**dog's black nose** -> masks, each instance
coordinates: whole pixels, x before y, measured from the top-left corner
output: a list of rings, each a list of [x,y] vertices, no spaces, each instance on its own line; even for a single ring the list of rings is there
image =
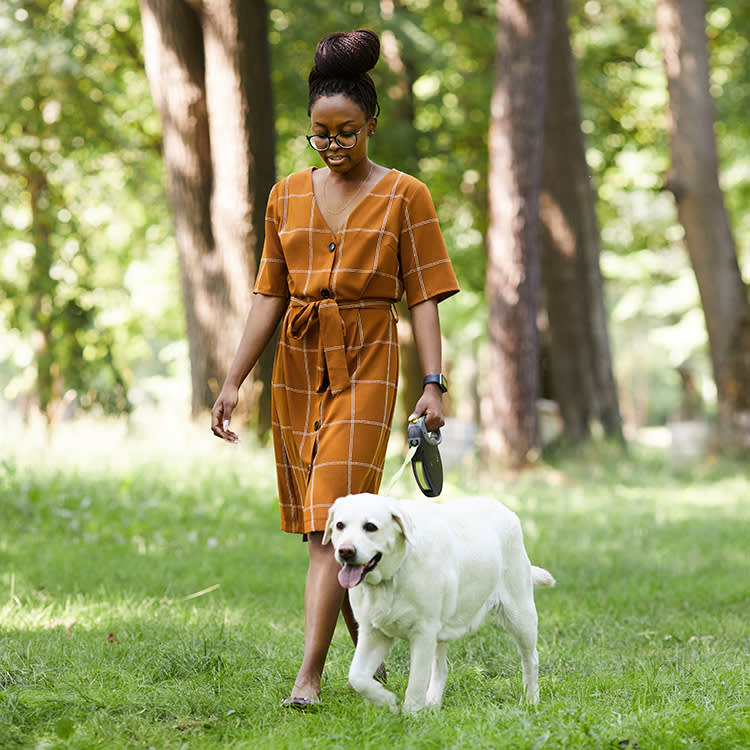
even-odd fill
[[[356,548],[352,545],[343,545],[338,548],[338,554],[341,560],[348,561],[352,559],[356,556]]]

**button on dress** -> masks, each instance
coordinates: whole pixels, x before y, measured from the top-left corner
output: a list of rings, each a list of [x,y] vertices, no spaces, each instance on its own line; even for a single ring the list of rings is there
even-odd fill
[[[337,497],[356,492],[377,492],[380,485],[396,399],[399,367],[398,339],[393,305],[405,295],[409,308],[428,299],[442,300],[459,291],[456,279],[442,236],[431,196],[425,184],[397,170],[391,170],[360,200],[336,234],[329,228],[316,202],[311,168],[285,178],[271,190],[266,212],[265,243],[254,291],[263,295],[289,297],[289,304],[281,325],[272,378],[272,425],[282,530],[301,534],[324,530],[329,508]]]

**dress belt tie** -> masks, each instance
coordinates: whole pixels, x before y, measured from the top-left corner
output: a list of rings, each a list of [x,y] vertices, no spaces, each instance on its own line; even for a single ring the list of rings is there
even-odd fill
[[[318,320],[320,328],[318,350],[320,377],[318,387],[322,385],[323,370],[328,372],[329,386],[332,393],[336,394],[346,389],[350,384],[350,377],[347,364],[346,349],[344,338],[344,322],[341,316],[341,310],[361,308],[391,309],[393,302],[389,300],[367,299],[359,301],[338,303],[335,299],[328,298],[309,300],[291,297],[287,322],[287,335],[298,341],[305,337],[313,323]]]

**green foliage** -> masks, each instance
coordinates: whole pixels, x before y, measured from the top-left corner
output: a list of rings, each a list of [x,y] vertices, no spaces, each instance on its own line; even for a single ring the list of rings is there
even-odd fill
[[[627,421],[663,422],[673,414],[680,397],[677,366],[689,366],[700,383],[707,403],[713,399],[713,383],[705,349],[706,337],[696,282],[686,256],[672,196],[664,190],[664,177],[670,165],[666,115],[668,100],[662,56],[655,30],[655,0],[629,0],[620,4],[572,0],[570,21],[589,163],[597,196],[617,374]],[[430,185],[462,287],[471,293],[473,318],[483,318],[487,181],[487,137],[497,35],[494,2],[446,3],[435,0],[405,0],[391,4],[341,3],[334,8],[274,2],[271,19],[275,85],[284,95],[277,98],[279,167],[283,174],[316,162],[300,136],[307,124],[305,83],[316,41],[327,32],[371,25],[387,38],[390,33],[406,69],[392,71],[386,53],[374,73],[384,106],[372,156],[384,164],[411,171]],[[717,131],[722,163],[722,176],[743,267],[750,261],[748,138],[747,112],[750,77],[745,62],[750,12],[736,3],[710,2],[707,23],[712,53],[712,81],[717,103]],[[457,361],[466,347],[464,314],[456,316],[451,304],[442,321]],[[413,78],[413,122],[400,120],[399,82]]]
[[[343,626],[336,633],[325,672],[323,711],[307,716],[281,709],[301,658],[303,631],[302,598],[307,552],[297,537],[279,532],[271,454],[253,443],[229,446],[200,431],[161,416],[156,423],[134,421],[128,435],[120,422],[66,424],[51,438],[16,426],[0,435],[0,743],[5,748],[341,748],[664,748],[738,749],[750,744],[747,661],[750,655],[746,566],[750,514],[746,500],[750,488],[745,467],[729,463],[696,463],[686,468],[671,467],[662,454],[631,445],[629,456],[603,444],[516,477],[448,475],[445,493],[496,493],[521,516],[530,558],[556,575],[557,587],[538,592],[541,703],[536,709],[522,705],[519,658],[509,637],[489,624],[449,648],[450,672],[442,711],[410,719],[368,705],[345,686],[352,648]],[[408,672],[408,649],[400,642],[387,661],[391,689],[403,696]],[[400,491],[415,491],[409,479]]]
[[[11,399],[35,389],[42,408],[47,409],[67,391],[82,408],[97,406],[115,414],[128,409],[133,370],[154,360],[160,348],[183,333],[175,294],[176,262],[162,180],[159,128],[142,68],[138,4],[132,0],[95,3],[68,3],[56,0],[29,2],[3,0],[0,11],[0,188],[7,200],[0,215],[0,234],[3,244],[0,325],[5,343],[0,350],[0,374],[5,378],[4,396]],[[160,272],[168,286],[151,284],[158,296],[146,303],[135,286],[139,262],[150,263],[152,277]]]
[[[655,0],[633,0],[618,4],[572,0],[570,21],[583,113],[582,127],[588,144],[587,157],[597,192],[602,244],[602,266],[607,282],[616,372],[627,422],[661,423],[674,415],[680,396],[676,368],[683,365],[692,370],[709,405],[716,394],[706,348],[707,340],[698,289],[682,243],[683,235],[672,197],[663,187],[670,165],[667,119],[668,96],[661,48],[655,30]],[[717,105],[717,137],[722,181],[742,268],[749,269],[750,237],[746,207],[750,188],[746,116],[750,76],[746,63],[747,35],[750,13],[741,3],[708,2],[707,24],[712,66],[712,89]]]
[[[747,145],[750,134],[750,125],[746,114],[750,106],[750,76],[747,63],[750,46],[747,30],[750,26],[750,8],[744,3],[724,3],[710,2],[707,17],[707,28],[711,53],[711,88],[717,110],[716,130],[722,171],[721,180],[736,236],[741,263],[746,272],[750,267],[750,214],[747,210],[750,200],[750,157]]]
[[[103,0],[94,4],[61,0],[0,0],[0,190],[5,198],[0,214],[0,388],[6,400],[20,400],[35,391],[42,403],[74,393],[78,405],[115,411],[156,391],[159,376],[185,374],[187,362],[175,250],[160,154],[160,127],[143,70],[137,0]],[[306,79],[317,40],[329,31],[371,26],[383,37],[383,56],[374,73],[383,111],[371,154],[378,162],[411,172],[429,184],[465,297],[448,303],[442,320],[453,362],[475,357],[481,347],[484,293],[489,111],[497,36],[494,1],[402,0],[378,3],[348,0],[336,4],[280,0],[269,3],[279,176],[318,162],[303,137],[308,128]],[[616,368],[627,421],[664,422],[679,400],[678,364],[692,368],[710,402],[712,382],[705,352],[705,329],[672,198],[662,189],[669,161],[666,127],[667,86],[654,25],[655,0],[629,0],[619,3],[570,0],[570,20],[589,165],[596,190]],[[750,276],[750,148],[750,71],[746,63],[750,28],[750,6],[727,0],[710,0],[707,15],[723,185],[745,277]]]

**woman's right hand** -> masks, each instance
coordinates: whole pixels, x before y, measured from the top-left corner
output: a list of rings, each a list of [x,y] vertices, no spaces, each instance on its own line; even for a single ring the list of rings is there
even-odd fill
[[[231,443],[235,443],[239,442],[239,436],[229,429],[232,413],[238,402],[239,397],[238,388],[225,384],[211,410],[211,428],[213,433],[217,436]]]

